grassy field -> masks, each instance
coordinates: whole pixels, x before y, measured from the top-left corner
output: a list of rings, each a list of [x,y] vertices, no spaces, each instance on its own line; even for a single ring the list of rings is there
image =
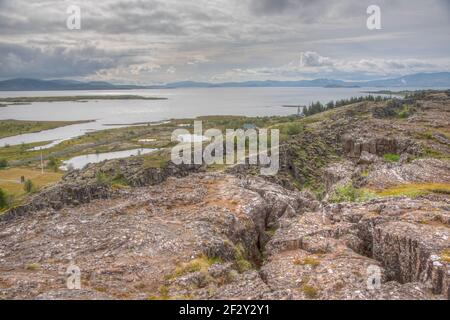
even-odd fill
[[[382,190],[376,192],[378,196],[388,197],[392,197],[407,196],[412,198],[433,193],[438,194],[450,194],[450,184],[444,183],[413,183],[411,184],[403,184],[395,186]]]
[[[3,138],[22,134],[29,133],[33,133],[45,130],[54,129],[60,127],[76,124],[85,123],[91,121],[33,121],[11,120],[0,120],[0,138]]]
[[[41,170],[38,170],[26,168],[11,168],[7,169],[0,170],[0,188],[8,194],[13,196],[16,202],[25,195],[24,184],[20,182],[22,176],[27,180],[31,180],[34,186],[39,189],[46,186],[53,184],[61,179],[62,175],[61,173],[52,172],[46,171],[42,174]]]
[[[76,156],[91,153],[99,153],[126,150],[143,147],[148,148],[157,148],[159,149],[171,147],[175,143],[171,141],[171,135],[174,130],[180,128],[186,129],[192,131],[192,127],[178,127],[182,124],[193,124],[194,119],[178,119],[165,123],[156,125],[150,124],[103,130],[89,133],[73,139],[65,141],[51,148],[42,150],[44,160],[52,157],[63,160]],[[254,123],[259,127],[263,127],[287,121],[288,117],[263,117],[255,118],[224,116],[215,116],[213,117],[201,117],[197,119],[203,121],[203,130],[214,127],[222,130],[242,128],[245,123]],[[6,147],[0,147],[0,159],[4,159],[8,161],[10,166],[24,166],[37,167],[40,163],[40,151],[27,151],[31,148],[49,143],[49,141],[30,144],[17,145]],[[155,141],[142,142],[143,139],[154,139]],[[159,163],[158,159],[153,159],[152,162]]]

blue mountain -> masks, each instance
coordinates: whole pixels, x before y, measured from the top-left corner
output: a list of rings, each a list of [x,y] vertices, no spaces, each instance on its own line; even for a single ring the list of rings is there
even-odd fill
[[[329,88],[362,87],[416,87],[420,88],[437,87],[450,88],[450,72],[440,72],[438,73],[419,73],[395,78],[365,81],[347,81],[332,79],[299,80],[293,81],[278,81],[274,80],[235,82],[213,83],[204,82],[186,81],[177,82],[160,85],[141,86],[135,85],[120,85],[97,81],[89,82],[85,82],[70,80],[63,80],[59,79],[53,80],[28,79],[24,78],[0,81],[0,91],[28,91],[51,90],[87,90],[148,89],[155,88],[159,89],[176,88],[200,88],[223,87],[325,87]]]

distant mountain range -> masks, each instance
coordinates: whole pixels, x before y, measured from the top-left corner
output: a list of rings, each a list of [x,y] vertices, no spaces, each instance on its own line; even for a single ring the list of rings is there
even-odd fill
[[[131,85],[118,85],[105,82],[93,81],[95,82],[86,82],[67,80],[12,79],[8,80],[0,81],[0,91],[31,91],[54,90],[99,90],[156,89],[179,88],[202,88],[225,87],[320,87],[335,88],[358,87],[416,87],[420,88],[433,87],[450,87],[450,72],[441,72],[439,73],[421,73],[409,75],[397,78],[366,81],[347,81],[331,79],[300,80],[296,81],[278,81],[274,80],[256,81],[236,82],[214,83],[186,81],[170,83],[163,85],[151,85],[147,86]]]
[[[27,79],[20,78],[16,79],[12,79],[3,81],[0,81],[0,91],[31,91],[64,90],[103,90],[126,89],[147,88],[131,85],[116,85],[106,82],[85,82],[70,80],[62,80],[58,79],[54,80],[49,80]]]

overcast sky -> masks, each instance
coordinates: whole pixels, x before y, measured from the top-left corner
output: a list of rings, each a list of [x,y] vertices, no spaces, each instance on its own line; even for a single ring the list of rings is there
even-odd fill
[[[103,80],[122,83],[161,83],[186,80],[217,82],[272,79],[281,80],[310,79],[321,77],[358,80],[389,77],[419,72],[450,71],[450,0],[259,0],[76,0],[72,1],[58,0],[0,0],[0,78],[27,77],[50,79],[61,78],[84,80]],[[66,25],[67,9],[71,4],[81,7],[81,30],[69,30]],[[381,30],[367,30],[367,6],[375,4],[381,8]]]

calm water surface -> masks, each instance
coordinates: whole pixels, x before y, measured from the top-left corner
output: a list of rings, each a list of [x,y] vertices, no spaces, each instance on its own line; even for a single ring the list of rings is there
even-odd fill
[[[90,163],[97,163],[101,162],[105,160],[117,159],[146,154],[156,151],[158,149],[143,148],[139,148],[141,149],[136,149],[121,151],[93,154],[88,154],[80,156],[74,157],[68,160],[63,162],[63,165],[59,168],[63,170],[68,170],[68,168],[77,169],[81,169]]]
[[[33,96],[106,95],[133,94],[147,96],[165,97],[169,100],[93,100],[86,102],[41,102],[28,105],[19,105],[0,108],[0,119],[34,120],[39,121],[52,120],[56,121],[81,120],[96,120],[88,123],[73,125],[45,131],[0,139],[0,146],[46,141],[51,141],[55,144],[59,141],[76,137],[88,132],[133,124],[143,122],[154,122],[177,118],[189,118],[208,115],[234,115],[257,116],[289,115],[295,113],[297,109],[283,107],[283,105],[306,105],[314,101],[325,103],[329,101],[355,96],[368,95],[362,92],[371,88],[195,88],[193,89],[129,90],[107,91],[38,91],[0,92],[0,102],[2,97]],[[383,88],[376,88],[371,90],[380,90]]]

